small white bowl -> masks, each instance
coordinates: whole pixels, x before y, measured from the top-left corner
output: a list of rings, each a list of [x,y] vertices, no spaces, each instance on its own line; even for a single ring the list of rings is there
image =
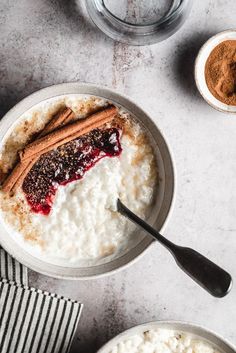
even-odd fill
[[[220,351],[226,353],[235,353],[236,351],[234,346],[224,339],[218,335],[211,331],[201,326],[193,324],[187,322],[173,321],[155,321],[136,326],[125,331],[112,339],[101,348],[99,349],[97,353],[110,353],[115,346],[121,342],[128,339],[131,336],[139,334],[149,330],[164,329],[171,330],[191,335],[197,339],[201,340],[206,341],[211,345],[216,348]]]
[[[201,48],[196,59],[195,64],[194,74],[197,87],[200,93],[207,103],[217,110],[228,113],[232,113],[236,114],[236,106],[229,105],[225,104],[214,97],[208,88],[205,78],[205,65],[208,58],[213,49],[219,44],[227,40],[236,40],[236,30],[228,30],[221,32],[214,36],[209,39]]]

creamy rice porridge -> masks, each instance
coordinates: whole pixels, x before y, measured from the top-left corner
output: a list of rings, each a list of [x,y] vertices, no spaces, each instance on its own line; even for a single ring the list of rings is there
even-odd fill
[[[146,331],[140,334],[137,334],[127,338],[123,341],[118,344],[112,349],[110,353],[219,353],[219,350],[214,347],[209,343],[189,334],[185,333],[178,332],[166,329],[155,329]]]
[[[80,260],[100,259],[109,256],[117,257],[120,251],[126,249],[132,237],[133,225],[116,211],[117,197],[141,217],[148,217],[154,199],[158,181],[158,175],[156,161],[149,139],[141,125],[123,110],[119,109],[116,118],[100,128],[92,135],[93,131],[42,155],[25,176],[22,186],[16,189],[13,195],[2,191],[0,192],[1,210],[1,216],[8,227],[16,232],[18,237],[31,246],[36,247],[43,253],[52,256],[74,262]],[[6,137],[2,145],[0,157],[1,179],[3,180],[10,172],[16,161],[18,153],[42,131],[58,110],[66,106],[73,110],[75,117],[72,122],[88,116],[99,109],[108,106],[109,102],[99,98],[76,95],[69,95],[48,100],[39,104],[28,111],[18,120]],[[86,152],[86,169],[83,158],[82,165],[73,164],[78,153],[78,149]],[[99,156],[94,157],[98,145],[103,149]],[[103,150],[107,140],[112,150]],[[70,163],[69,174],[62,169]],[[87,158],[92,158],[92,162],[88,167]],[[80,167],[82,171],[81,175],[77,175]],[[67,153],[69,159],[64,160]],[[93,146],[92,151],[90,145],[91,141]],[[54,180],[49,180],[52,175]]]

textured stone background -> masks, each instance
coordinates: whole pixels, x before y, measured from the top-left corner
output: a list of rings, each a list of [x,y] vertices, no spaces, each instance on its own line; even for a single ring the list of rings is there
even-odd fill
[[[236,278],[236,262],[235,257],[236,239],[236,117],[223,115],[209,107],[198,94],[193,79],[193,66],[195,57],[201,45],[212,35],[222,30],[235,27],[236,11],[235,0],[221,0],[195,1],[189,18],[181,30],[165,42],[148,47],[129,47],[112,41],[97,30],[90,22],[81,4],[70,0],[1,0],[0,5],[0,110],[1,116],[19,100],[38,89],[52,84],[69,81],[84,81],[99,84],[118,89],[122,93],[131,97],[149,112],[166,137],[173,150],[178,178],[176,204],[165,234],[177,242],[195,247],[230,271]],[[224,299],[213,299],[181,272],[175,265],[174,261],[164,249],[156,243],[138,262],[126,270],[102,279],[77,282],[56,280],[31,272],[30,277],[31,285],[80,300],[85,304],[77,335],[72,348],[72,352],[92,353],[110,338],[132,325],[150,320],[161,319],[187,320],[207,326],[236,344],[236,288]]]

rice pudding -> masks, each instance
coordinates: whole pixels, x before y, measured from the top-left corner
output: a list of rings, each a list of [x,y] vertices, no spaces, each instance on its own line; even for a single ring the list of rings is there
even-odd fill
[[[46,255],[72,262],[116,257],[123,251],[132,246],[134,227],[131,223],[117,212],[116,205],[118,197],[131,209],[140,216],[144,218],[148,217],[154,200],[158,184],[158,170],[154,153],[147,133],[141,124],[122,108],[117,108],[117,113],[115,118],[99,127],[48,151],[42,154],[28,169],[22,184],[12,193],[0,192],[1,212],[1,218],[10,231],[15,232],[16,236],[29,246]],[[30,142],[40,137],[58,111],[67,107],[74,113],[70,124],[75,124],[85,119],[89,119],[91,114],[108,107],[111,103],[103,99],[89,96],[69,95],[55,98],[43,102],[32,108],[22,115],[12,127],[3,141],[0,156],[0,162],[1,180],[3,181],[12,170],[17,160],[19,152],[28,148]]]
[[[139,353],[143,352],[148,353],[215,353],[219,353],[219,350],[206,341],[191,335],[191,334],[179,332],[167,329],[152,329],[139,334],[134,335],[126,338],[115,346],[109,353]]]

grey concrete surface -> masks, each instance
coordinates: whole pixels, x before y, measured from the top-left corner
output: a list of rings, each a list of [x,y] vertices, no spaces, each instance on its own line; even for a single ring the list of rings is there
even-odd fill
[[[1,116],[19,100],[38,89],[56,83],[72,81],[83,81],[105,85],[131,97],[149,112],[166,137],[174,153],[178,181],[175,207],[165,234],[176,242],[194,247],[222,265],[236,277],[236,121],[236,116],[227,116],[214,110],[205,103],[196,90],[193,77],[194,59],[201,45],[212,35],[222,30],[235,27],[236,9],[234,0],[217,0],[195,1],[189,18],[180,31],[166,41],[149,47],[130,47],[111,41],[92,25],[81,3],[69,0],[2,0],[0,4],[0,110]],[[52,279],[30,271],[30,285],[76,299],[84,303],[84,309],[71,352],[93,353],[107,340],[130,326],[150,320],[172,319],[189,321],[201,324],[215,331],[236,344],[236,287],[225,299],[212,298],[181,272],[175,265],[174,261],[164,249],[155,243],[138,262],[122,272],[102,279],[76,282]]]

